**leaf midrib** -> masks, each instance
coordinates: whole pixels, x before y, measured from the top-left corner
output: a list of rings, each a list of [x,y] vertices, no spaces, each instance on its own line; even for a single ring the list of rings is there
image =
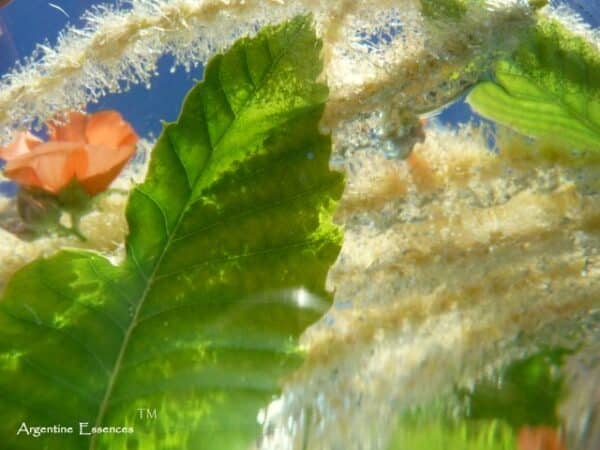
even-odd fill
[[[158,271],[170,247],[188,209],[193,203],[195,187],[205,171],[201,169],[190,188],[190,192],[187,200],[178,215],[177,220],[160,255],[155,264],[150,275],[144,277],[146,281],[146,286],[137,305],[125,335],[109,380],[104,396],[102,400],[94,426],[101,426],[109,404],[123,361],[131,336],[137,325],[140,312],[153,285]],[[288,45],[283,48],[277,58],[273,58],[267,37],[267,45],[271,59],[269,67],[258,86],[255,86],[254,92],[244,102],[238,114],[234,113],[234,117],[214,144],[212,142],[208,133],[208,141],[210,145],[210,152],[206,161],[210,161],[216,149],[234,125],[244,113],[251,102],[264,87],[273,74],[275,68],[289,49]],[[96,450],[99,434],[93,434],[90,441],[89,450]],[[293,43],[296,35],[300,33],[301,27],[290,38],[287,43]],[[205,124],[208,126],[204,102],[202,104]],[[169,138],[169,144],[173,152],[179,157]],[[223,92],[225,99],[229,102],[225,92]],[[134,261],[139,270],[139,263]]]

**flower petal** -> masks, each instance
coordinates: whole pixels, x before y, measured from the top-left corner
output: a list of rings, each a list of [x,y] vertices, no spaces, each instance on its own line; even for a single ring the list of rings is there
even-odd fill
[[[26,131],[16,131],[13,140],[7,147],[0,148],[0,158],[8,161],[15,158],[29,153],[33,148],[42,143],[41,140],[32,134]]]
[[[117,111],[107,110],[93,114],[89,116],[87,126],[85,131],[86,135],[87,143],[96,146],[102,146],[110,148],[116,148],[126,146],[134,147],[138,139],[137,135],[129,123],[127,123]]]
[[[566,450],[557,431],[552,428],[544,426],[540,426],[538,427],[524,427],[519,431],[518,438],[518,446],[519,450]]]
[[[123,146],[116,148],[111,148],[103,146],[91,145],[87,145],[86,148],[88,162],[85,173],[78,173],[77,178],[88,194],[94,195],[107,189],[111,182],[116,178],[133,154],[135,149],[134,146]]]
[[[49,121],[47,124],[49,131],[49,135],[50,141],[86,142],[86,136],[85,132],[88,120],[88,115],[74,111],[69,113],[66,118],[66,122],[61,124],[61,123],[54,121]]]
[[[133,129],[118,112],[109,110],[89,115],[77,112],[70,112],[65,123],[61,124],[52,120],[48,124],[50,139],[46,144],[29,133],[22,132],[16,135],[14,141],[6,149],[0,149],[0,156],[4,157],[8,162],[5,168],[5,174],[23,186],[43,189],[56,195],[75,177],[89,194],[94,195],[105,190],[116,177],[133,154],[138,137]]]
[[[38,145],[35,152],[8,161],[5,170],[6,176],[25,186],[39,188],[55,194],[59,192],[79,173],[85,173],[88,165],[87,154],[84,144],[61,142],[50,142]]]

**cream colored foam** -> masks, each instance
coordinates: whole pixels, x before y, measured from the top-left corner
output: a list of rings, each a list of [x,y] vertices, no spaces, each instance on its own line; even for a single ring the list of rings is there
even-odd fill
[[[500,139],[504,152],[499,156],[488,151],[478,129],[466,128],[458,132],[432,127],[407,161],[390,161],[370,151],[355,160],[337,219],[347,227],[340,257],[330,272],[328,283],[335,291],[334,306],[324,319],[305,334],[303,341],[310,358],[304,370],[297,374],[273,409],[267,409],[264,448],[280,450],[306,448],[383,449],[398,410],[445,395],[455,383],[469,383],[510,359],[535,349],[535,337],[555,324],[573,323],[600,305],[600,165],[592,162],[583,167],[539,159],[540,150],[517,139]],[[527,336],[528,345],[514,345],[516,336]],[[308,431],[300,431],[309,421]]]

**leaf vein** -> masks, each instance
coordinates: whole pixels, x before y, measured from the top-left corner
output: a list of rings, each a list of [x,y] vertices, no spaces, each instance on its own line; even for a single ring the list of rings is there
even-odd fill
[[[313,196],[329,189],[337,183],[337,181],[317,185],[305,190],[283,198],[277,201],[268,202],[258,207],[251,208],[236,214],[231,215],[223,214],[216,220],[197,229],[175,238],[173,242],[178,242],[207,231],[218,226],[225,225],[229,223],[234,222],[242,218],[269,211],[279,207],[288,205],[298,200]]]
[[[111,374],[99,356],[79,340],[69,333],[62,329],[41,320],[35,321],[21,317],[3,308],[3,313],[7,315],[16,321],[35,327],[39,327],[54,332],[67,338],[76,344],[90,356],[98,365],[106,375]]]

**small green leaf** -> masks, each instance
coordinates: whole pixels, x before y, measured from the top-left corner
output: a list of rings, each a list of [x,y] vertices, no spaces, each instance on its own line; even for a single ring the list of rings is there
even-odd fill
[[[510,127],[528,136],[550,141],[572,150],[587,151],[600,151],[600,54],[586,41],[569,33],[562,25],[547,19],[541,19],[532,34],[511,59],[500,61],[495,68],[495,80],[479,83],[468,96],[468,102],[481,115]]]
[[[474,389],[458,393],[468,405],[469,419],[501,419],[516,429],[529,425],[541,425],[554,426],[558,425],[557,408],[563,389],[563,381],[559,369],[565,356],[568,351],[559,348],[545,350],[529,357],[513,362],[504,369],[497,379],[483,381],[477,384]]]
[[[529,0],[529,4],[534,8],[536,9],[540,9],[548,4],[548,0]]]
[[[421,0],[422,10],[423,16],[434,19],[456,19],[462,17],[467,11],[468,4],[474,0]]]
[[[89,450],[228,450],[247,449],[260,432],[256,414],[278,393],[279,383],[303,358],[296,342],[301,332],[324,312],[332,299],[324,287],[327,272],[339,252],[342,232],[332,224],[332,213],[343,187],[343,176],[329,170],[330,139],[317,131],[328,89],[315,81],[321,70],[320,47],[308,17],[300,17],[282,26],[262,30],[256,38],[239,40],[226,54],[215,57],[206,67],[205,80],[189,92],[177,123],[167,124],[155,147],[146,181],[132,192],[127,209],[129,228],[125,260],[117,267],[98,254],[80,251],[63,251],[50,258],[39,260],[18,271],[9,283],[0,302],[0,441],[5,449]],[[24,422],[28,426],[72,426],[72,434],[45,434],[38,438],[17,432]],[[80,421],[88,432],[93,426],[134,428],[134,432],[79,435]]]

